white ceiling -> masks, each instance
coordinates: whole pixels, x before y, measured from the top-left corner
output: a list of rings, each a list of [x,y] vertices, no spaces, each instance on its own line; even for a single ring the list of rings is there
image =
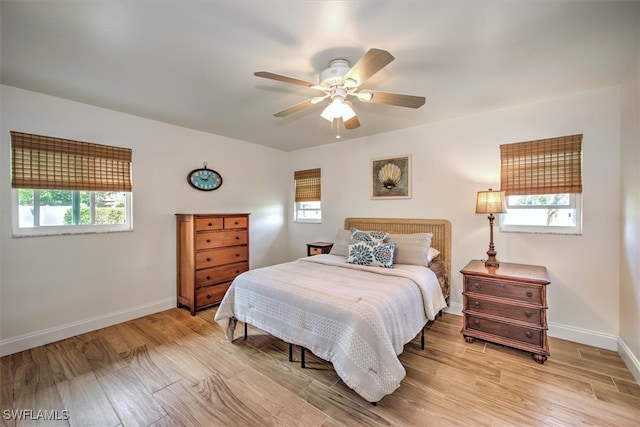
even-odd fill
[[[320,71],[334,58],[346,58],[353,63],[370,48],[386,49],[396,59],[360,87],[369,89],[423,96],[428,100],[420,110],[353,101],[362,127],[352,130],[341,129],[342,141],[456,117],[533,102],[543,99],[619,83],[622,75],[638,60],[640,3],[611,1],[161,1],[1,1],[1,82],[5,84],[284,150],[292,150],[335,142],[335,129],[319,115],[323,108],[320,104],[285,118],[274,118],[273,113],[322,93],[312,89],[255,77],[253,72],[263,70],[316,82]]]

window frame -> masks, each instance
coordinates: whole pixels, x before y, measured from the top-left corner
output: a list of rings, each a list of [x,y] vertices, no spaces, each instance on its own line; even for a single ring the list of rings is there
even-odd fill
[[[124,232],[133,230],[133,215],[132,202],[133,197],[132,192],[125,192],[125,224],[91,224],[63,225],[24,227],[19,227],[19,189],[12,189],[12,231],[13,237],[60,236],[58,235],[109,233],[116,232]],[[90,191],[92,200],[95,200],[95,191]],[[92,211],[96,208],[94,202],[91,207]],[[34,206],[37,198],[34,193]],[[64,190],[67,191],[85,191],[83,190]],[[96,218],[93,214],[91,218]]]
[[[570,198],[569,205],[537,205],[513,206],[508,203],[508,195],[507,198],[507,213],[499,215],[499,227],[501,232],[527,233],[542,234],[577,235],[582,235],[582,219],[583,215],[582,208],[582,193],[557,193],[560,194],[569,194]],[[535,225],[515,224],[505,224],[508,215],[510,210],[519,210],[524,209],[533,210],[545,210],[554,208],[569,209],[573,209],[575,213],[575,226],[569,226]]]

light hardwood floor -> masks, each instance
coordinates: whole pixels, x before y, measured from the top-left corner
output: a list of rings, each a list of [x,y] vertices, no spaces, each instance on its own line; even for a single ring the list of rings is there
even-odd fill
[[[427,326],[425,351],[419,349],[419,337],[407,345],[400,358],[408,373],[401,386],[373,407],[340,382],[331,365],[307,353],[307,368],[288,362],[287,345],[259,330],[250,328],[248,341],[227,342],[221,329],[213,321],[215,308],[202,311],[192,318],[185,309],[173,309],[1,358],[1,394],[2,424],[9,426],[34,425],[31,421],[15,421],[7,411],[31,410],[29,418],[36,418],[40,409],[67,419],[50,422],[38,421],[35,425],[108,426],[236,426],[290,425],[311,426],[450,426],[571,426],[575,425],[640,426],[640,388],[624,365],[617,353],[551,338],[550,345],[551,356],[543,366],[535,363],[528,353],[478,341],[468,345],[460,335],[461,317],[447,314]]]

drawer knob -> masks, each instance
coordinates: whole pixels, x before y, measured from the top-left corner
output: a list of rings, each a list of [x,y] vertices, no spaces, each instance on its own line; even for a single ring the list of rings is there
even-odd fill
[[[527,291],[526,293],[527,297],[532,297],[533,294],[532,291]]]
[[[480,289],[481,287],[479,283],[475,283],[475,286],[474,284],[475,289]]]
[[[475,307],[478,308],[480,307],[480,303],[479,301],[475,301],[474,304]]]
[[[206,259],[207,262],[211,262],[211,258],[209,257],[207,258]]]
[[[207,276],[207,278],[206,276],[207,280],[211,280],[211,276]]]
[[[532,315],[531,311],[525,311],[525,313],[524,313],[527,318],[530,318]]]
[[[238,225],[238,221],[236,221],[235,220],[234,225]]]
[[[477,319],[476,320],[475,318],[474,323],[477,327],[480,323],[481,322]]]
[[[208,224],[209,228],[210,227],[213,225],[210,221]]]
[[[211,240],[209,239],[206,240],[207,243],[211,243]]]
[[[532,332],[528,331],[526,331],[525,336],[526,334],[527,338],[532,338],[533,335]]]
[[[236,236],[236,240],[239,240],[241,238],[238,236]]]
[[[207,294],[207,299],[211,299],[213,297],[209,294]]]
[[[237,269],[236,272],[238,275],[240,272],[240,270]]]
[[[235,256],[238,257],[241,255],[238,253],[236,253]]]

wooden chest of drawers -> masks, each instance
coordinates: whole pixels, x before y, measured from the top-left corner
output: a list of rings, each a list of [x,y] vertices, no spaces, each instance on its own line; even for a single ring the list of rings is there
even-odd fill
[[[486,267],[481,260],[473,260],[462,269],[463,279],[463,328],[461,332],[467,342],[472,343],[476,338],[531,352],[534,360],[539,363],[544,363],[549,355],[546,312],[547,308],[546,289],[550,281],[545,267],[521,264],[501,263],[498,268]]]
[[[199,309],[219,303],[233,280],[237,275],[249,269],[249,214],[176,214],[177,246],[177,305],[190,308],[192,316]]]

